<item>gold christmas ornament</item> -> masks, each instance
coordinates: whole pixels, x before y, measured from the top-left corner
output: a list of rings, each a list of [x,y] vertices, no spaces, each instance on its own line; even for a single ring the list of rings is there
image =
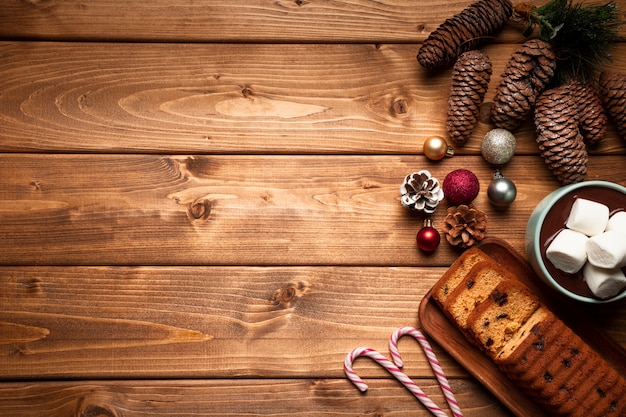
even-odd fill
[[[429,159],[434,161],[443,159],[445,157],[452,157],[454,154],[454,149],[441,137],[437,136],[433,136],[425,140],[423,147],[423,151],[425,156]]]

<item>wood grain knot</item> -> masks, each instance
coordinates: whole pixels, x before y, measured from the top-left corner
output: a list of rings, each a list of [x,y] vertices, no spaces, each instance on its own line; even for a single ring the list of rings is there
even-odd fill
[[[19,357],[28,355],[29,353],[28,349],[25,346],[21,345],[10,350],[9,355]]]
[[[373,181],[366,178],[364,178],[359,181],[359,185],[364,189],[366,190],[373,189],[381,188],[381,185]]]
[[[297,294],[297,290],[293,287],[288,287],[290,288],[283,289],[280,293],[278,298],[279,302],[285,304],[289,303],[295,298]]]
[[[42,280],[38,278],[25,278],[19,281],[19,283],[20,287],[24,288],[27,292],[34,293],[40,293],[43,291],[42,286]]]
[[[300,282],[296,283],[291,283],[287,286],[283,288],[276,290],[272,298],[272,304],[279,306],[283,308],[288,308],[292,307],[295,302],[307,292],[309,288],[309,284],[305,282]]]
[[[87,405],[80,414],[80,417],[116,417],[117,414],[107,409],[100,406],[92,405]]]
[[[245,88],[242,88],[241,92],[244,98],[248,98],[255,94],[254,93],[253,90],[247,87],[243,87]]]
[[[398,99],[393,102],[392,107],[394,113],[397,114],[404,114],[408,113],[408,104],[405,99]]]
[[[203,221],[207,220],[210,215],[212,208],[213,204],[211,200],[205,199],[199,199],[191,203],[188,210],[188,214],[189,218],[193,221]]]
[[[36,180],[32,180],[30,183],[30,185],[34,191],[42,191],[42,184],[40,181]]]

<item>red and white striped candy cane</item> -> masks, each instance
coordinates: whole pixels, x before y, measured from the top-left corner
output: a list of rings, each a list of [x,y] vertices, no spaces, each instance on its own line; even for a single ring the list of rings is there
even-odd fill
[[[359,347],[354,349],[346,356],[344,364],[344,370],[347,376],[350,380],[360,391],[365,392],[368,388],[367,384],[354,372],[353,367],[354,360],[361,356],[366,356],[373,359],[395,377],[399,381],[433,414],[437,417],[448,417],[445,412],[434,403],[414,382],[388,359],[374,349],[366,347]]]
[[[390,337],[389,346],[393,362],[400,368],[404,365],[399,352],[397,342],[399,338],[405,335],[409,335],[415,338],[420,344],[425,353],[437,379],[442,389],[443,393],[450,408],[453,413],[454,417],[461,417],[463,416],[449,383],[431,346],[425,336],[418,330],[412,327],[406,327],[398,328]]]

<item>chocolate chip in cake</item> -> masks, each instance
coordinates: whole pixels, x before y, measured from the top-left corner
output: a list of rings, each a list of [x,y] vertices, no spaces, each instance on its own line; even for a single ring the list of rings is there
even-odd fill
[[[535,349],[539,350],[543,350],[544,346],[544,341],[542,337],[539,341],[535,342],[532,344]]]
[[[503,319],[508,317],[510,316],[506,313],[502,313],[497,316],[496,315],[496,319]]]
[[[547,371],[544,375],[544,379],[548,382],[552,382],[553,378],[551,374],[548,372]]]
[[[468,282],[466,284],[467,288],[470,289],[474,286],[474,280],[468,280]]]
[[[483,323],[483,327],[489,327],[490,323],[489,319],[485,319]]]
[[[566,368],[570,368],[571,367],[571,363],[568,359],[564,358],[562,362],[563,364]]]
[[[485,347],[486,346],[488,347],[493,345],[494,344],[494,340],[492,338],[488,338],[485,343]]]
[[[575,356],[579,354],[580,353],[579,349],[575,348],[570,348],[570,351],[573,356]]]
[[[536,335],[538,334],[540,329],[539,330],[539,326],[537,323],[531,330],[532,333]]]
[[[494,291],[493,295],[492,293],[492,298],[497,305],[501,306],[505,305],[508,301],[508,295],[506,292],[502,293],[498,291]]]
[[[607,395],[606,394],[601,388],[597,388],[597,392],[600,397],[603,398]]]
[[[610,403],[610,411],[613,412],[617,410],[617,400],[616,402],[615,400]]]

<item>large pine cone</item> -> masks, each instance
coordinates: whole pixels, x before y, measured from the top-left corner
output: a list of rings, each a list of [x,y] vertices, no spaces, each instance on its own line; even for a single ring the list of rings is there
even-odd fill
[[[487,56],[478,50],[473,50],[462,54],[454,65],[447,115],[446,126],[452,140],[458,145],[466,144],[478,120],[482,103],[487,90],[492,70],[491,62]]]
[[[536,139],[541,153],[546,163],[556,177],[563,185],[583,181],[586,175],[587,170],[588,154],[579,127],[579,114],[575,100],[570,93],[571,86],[567,84],[546,91],[537,98],[535,113],[535,124],[538,135]]]
[[[425,69],[442,69],[451,67],[462,53],[468,51],[476,49],[488,36],[493,34],[505,24],[513,13],[513,7],[510,0],[479,0],[457,14],[445,21],[425,40],[418,53],[417,60]]]
[[[626,141],[626,74],[615,73],[611,72],[601,72],[599,79],[600,95],[606,110],[617,126],[619,135]]]
[[[537,98],[547,87],[554,75],[556,67],[556,56],[551,44],[538,39],[533,39],[526,42],[516,51],[511,56],[502,75],[502,79],[496,91],[491,110],[491,121],[497,127],[512,131],[516,129],[532,115]]]
[[[570,95],[573,97],[577,107],[579,120],[579,127],[584,140],[587,145],[592,145],[597,143],[604,139],[606,135],[607,117],[600,98],[594,87],[590,83],[582,84],[575,81],[570,84]]]

